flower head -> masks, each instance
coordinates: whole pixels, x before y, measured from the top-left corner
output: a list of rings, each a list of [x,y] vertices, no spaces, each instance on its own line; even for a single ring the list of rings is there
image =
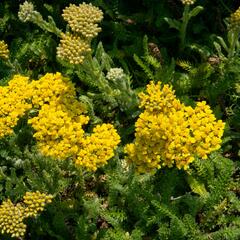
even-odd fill
[[[237,29],[235,28],[240,29],[240,6],[235,12],[231,14],[230,19],[230,27],[235,29]]]
[[[20,204],[18,204],[14,205],[9,199],[7,200],[2,202],[0,206],[0,227],[2,234],[7,233],[11,234],[11,237],[23,237],[26,231],[26,226],[23,222],[24,216],[24,207]]]
[[[181,0],[181,2],[185,5],[193,5],[194,4],[196,0]]]
[[[94,171],[96,171],[98,167],[100,167],[106,164],[108,160],[112,158],[114,155],[114,151],[119,143],[120,143],[120,138],[117,132],[111,124],[101,124],[103,125],[98,125],[93,129],[93,133],[89,136],[86,136],[82,141],[82,147],[78,153],[75,162],[76,165],[83,166],[89,170]]]
[[[204,102],[199,102],[195,108],[190,107],[183,104],[178,100],[169,86],[165,85],[161,88],[160,83],[154,84],[152,81],[147,87],[147,93],[139,93],[141,101],[140,106],[145,110],[139,117],[135,125],[136,129],[134,143],[126,144],[125,151],[127,154],[127,160],[135,164],[137,168],[138,172],[151,172],[163,166],[171,167],[175,165],[179,169],[187,169],[189,165],[197,156],[203,159],[207,158],[208,154],[220,148],[221,138],[223,134],[224,124],[221,120],[217,121],[208,105]]]
[[[26,192],[25,196],[23,198],[23,202],[26,206],[24,211],[25,217],[36,217],[39,213],[43,211],[46,204],[51,203],[52,201],[53,196],[52,195],[48,195],[44,193],[41,193],[38,191],[34,192]]]
[[[90,39],[96,36],[101,30],[97,23],[101,21],[103,18],[103,12],[98,8],[94,6],[90,3],[90,4],[83,3],[78,6],[77,6],[73,4],[70,4],[70,6],[65,8],[62,15],[65,20],[67,21],[71,28],[73,32],[79,33],[83,36]]]
[[[0,229],[2,234],[8,233],[9,234],[13,237],[22,238],[25,234],[27,225],[23,223],[24,219],[28,218],[29,217],[35,217],[41,212],[44,210],[45,205],[51,202],[53,197],[52,195],[48,195],[44,193],[40,193],[39,191],[35,192],[26,192],[25,196],[23,198],[23,202],[22,202],[15,204],[9,199],[8,198],[5,202],[4,200],[0,206]]]
[[[0,106],[1,104],[0,113],[0,138],[10,134],[13,133],[13,128],[21,117],[24,116],[25,112],[31,109],[32,105],[32,104],[28,102],[28,100],[31,96],[32,92],[31,91],[28,87],[28,79],[29,78],[18,75],[16,75],[9,81],[8,86],[0,86]]]
[[[114,82],[120,80],[125,76],[124,72],[122,68],[111,68],[107,73],[106,78],[109,80]]]
[[[0,58],[1,58],[5,60],[9,58],[9,53],[8,46],[2,39],[0,42]]]
[[[34,10],[34,5],[31,3],[27,1],[24,2],[24,3],[20,5],[18,15],[19,19],[23,22],[31,21],[33,17],[33,16],[38,12]]]
[[[57,56],[61,59],[68,61],[72,64],[80,64],[82,63],[84,59],[86,54],[90,52],[91,50],[89,43],[81,38],[79,36],[68,33],[66,34],[62,34],[62,38],[58,47],[57,48]]]

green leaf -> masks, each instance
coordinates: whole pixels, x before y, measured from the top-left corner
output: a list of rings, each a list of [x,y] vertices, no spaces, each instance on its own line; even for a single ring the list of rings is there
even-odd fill
[[[177,20],[165,17],[164,20],[168,23],[170,28],[174,28],[178,30],[180,30],[181,26],[181,23],[178,21]]]
[[[197,194],[198,194],[202,197],[204,197],[208,196],[208,193],[205,187],[205,185],[192,176],[189,175],[187,181],[188,179],[188,182],[192,191]]]
[[[204,8],[202,6],[198,6],[196,7],[192,10],[191,10],[189,14],[190,18],[193,17],[197,16]]]
[[[221,45],[227,53],[229,50],[226,43],[225,43],[224,39],[221,37],[220,36],[217,36],[217,38],[222,47]],[[229,41],[229,38],[228,41]],[[229,34],[228,34],[229,35]],[[229,36],[230,37],[230,36]]]

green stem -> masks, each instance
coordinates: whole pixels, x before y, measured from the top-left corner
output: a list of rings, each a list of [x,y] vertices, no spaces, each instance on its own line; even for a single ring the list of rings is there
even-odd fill
[[[41,14],[37,12],[36,12],[34,16],[33,16],[31,21],[35,24],[37,25],[44,30],[49,32],[53,33],[59,37],[61,37],[61,35],[62,33],[60,29],[58,29],[55,23],[51,17],[49,17],[49,22],[48,22],[43,19]]]
[[[182,23],[180,31],[180,50],[184,50],[185,46],[186,31],[188,23],[190,18],[189,17],[189,12],[190,8],[189,5],[185,5],[184,8],[183,16],[182,19]]]

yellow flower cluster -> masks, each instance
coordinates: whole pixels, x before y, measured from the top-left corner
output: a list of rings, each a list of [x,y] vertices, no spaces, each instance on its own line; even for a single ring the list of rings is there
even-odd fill
[[[68,33],[66,34],[62,34],[62,38],[58,47],[57,48],[57,56],[61,59],[67,60],[68,61],[72,64],[80,64],[82,63],[84,59],[86,54],[90,52],[91,50],[89,43],[78,36],[73,34]]]
[[[196,0],[181,0],[181,2],[185,5],[193,5],[194,4]]]
[[[41,107],[37,116],[29,120],[29,122],[35,130],[34,136],[37,140],[37,144],[40,150],[44,155],[59,159],[72,158],[76,165],[83,166],[89,170],[95,171],[99,167],[105,164],[113,155],[114,151],[120,140],[119,136],[113,126],[109,124],[98,125],[93,130],[93,134],[87,137],[82,127],[87,124],[89,120],[89,117],[84,115],[85,109],[83,105],[76,100],[76,95],[74,87],[71,82],[63,78],[60,73],[54,74],[47,74],[38,81],[33,82],[32,85],[36,93],[32,101],[34,105],[39,104]]]
[[[99,165],[100,166],[105,165],[108,159],[112,158],[114,155],[114,151],[119,143],[120,142],[120,138],[117,132],[111,124],[101,124],[103,125],[98,125],[93,129],[93,133],[82,140],[82,149],[78,152],[76,162],[75,160],[76,165],[84,166],[95,171]]]
[[[230,19],[230,26],[231,28],[235,28],[239,29],[240,27],[240,6],[235,12],[231,14]]]
[[[9,199],[5,201],[0,205],[0,225],[1,233],[4,234],[4,233],[11,234],[11,237],[19,237],[24,236],[24,235],[26,231],[26,226],[23,222],[24,216],[24,207],[20,204],[19,203],[15,205]]]
[[[176,99],[174,92],[170,86],[164,85],[161,90],[160,81],[155,85],[152,81],[147,87],[147,93],[140,93],[141,100],[140,107],[144,108],[144,112],[139,117],[135,125],[136,129],[135,138],[135,142],[125,146],[125,151],[128,155],[127,160],[135,164],[137,167],[138,172],[154,171],[162,166],[172,167],[174,165],[180,169],[182,168],[187,169],[196,156],[206,159],[209,153],[220,148],[221,140],[224,128],[224,123],[220,120],[217,121],[210,108],[205,102],[198,102],[195,108],[186,106]]]
[[[17,124],[18,119],[24,115],[27,110],[34,108],[37,112],[36,116],[32,117],[28,121],[32,126],[35,131],[34,136],[37,141],[37,145],[43,155],[59,159],[71,158],[78,165],[84,166],[89,170],[95,170],[106,163],[114,154],[114,150],[121,140],[113,126],[110,124],[104,124],[96,126],[93,130],[93,134],[87,135],[82,127],[89,122],[89,117],[85,115],[86,111],[85,105],[76,99],[76,92],[74,86],[70,80],[63,77],[60,73],[52,74],[49,73],[34,82],[28,83],[28,78],[17,75],[9,82],[9,86],[5,87],[0,87],[0,138],[13,132],[12,128]]]
[[[65,8],[62,15],[65,21],[67,21],[73,32],[79,33],[83,36],[87,38],[93,38],[98,35],[98,34],[101,30],[97,23],[101,21],[103,18],[103,13],[100,9],[96,7],[91,4],[87,4],[83,2],[83,3],[78,6],[74,5],[75,4],[70,4],[70,6]]]
[[[31,192],[33,193],[28,192],[25,194],[23,203],[17,203],[15,206],[10,199],[3,201],[1,205],[0,206],[0,225],[1,233],[4,234],[10,234],[12,238],[13,237],[17,237],[18,238],[23,237],[26,231],[26,224],[24,224],[23,220],[29,217],[36,217],[37,215],[38,214],[44,210],[44,206],[52,201],[53,196],[44,194],[45,193],[35,192]]]
[[[10,80],[8,86],[1,86],[0,89],[0,107],[1,105],[0,112],[0,138],[13,133],[13,128],[17,123],[20,117],[24,115],[26,111],[32,108],[32,104],[27,101],[27,100],[32,94],[31,89],[29,89],[28,84],[28,78],[19,75],[15,75],[11,81]]]
[[[38,191],[34,192],[26,192],[25,196],[23,198],[23,203],[26,205],[24,213],[25,218],[26,217],[36,217],[39,213],[43,211],[46,204],[51,203],[52,201],[53,196],[51,195],[46,195],[45,193],[41,193]]]
[[[9,53],[8,46],[2,39],[0,42],[0,58],[1,58],[5,60],[9,58]]]
[[[89,119],[87,116],[74,114],[71,110],[68,111],[65,106],[60,104],[56,102],[57,103],[46,104],[40,109],[38,116],[31,119],[29,121],[35,131],[34,137],[36,138],[38,147],[43,155],[49,156],[58,159],[65,159],[69,157],[74,156],[79,150],[79,146],[81,146],[81,143],[84,136],[84,131],[82,126],[88,123]]]

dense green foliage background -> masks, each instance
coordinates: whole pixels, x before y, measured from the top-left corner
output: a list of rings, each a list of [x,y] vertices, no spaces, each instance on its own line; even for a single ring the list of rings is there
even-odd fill
[[[222,46],[218,39],[223,39],[227,46],[231,46],[229,39],[226,18],[239,7],[239,2],[230,0],[198,0],[195,4],[205,8],[196,16],[191,18],[188,24],[184,48],[180,47],[179,32],[168,24],[166,18],[180,20],[183,13],[182,1],[172,0],[106,0],[84,1],[99,7],[104,13],[104,19],[101,24],[102,32],[92,42],[93,53],[105,73],[110,67],[121,67],[131,80],[131,87],[135,93],[142,91],[150,80],[172,84],[178,97],[187,105],[194,105],[194,101],[206,100],[213,110],[215,115],[226,122],[226,127],[221,150],[210,155],[209,160],[196,159],[188,172],[182,170],[163,168],[154,175],[147,174],[139,175],[134,172],[134,167],[124,166],[122,147],[134,139],[134,124],[140,112],[135,100],[125,107],[120,104],[114,105],[105,99],[104,92],[98,89],[90,79],[86,80],[84,73],[78,73],[74,67],[64,64],[56,59],[56,50],[59,40],[54,34],[44,31],[34,24],[20,22],[17,15],[21,1],[2,0],[0,4],[0,38],[9,45],[10,61],[0,61],[0,85],[5,85],[14,74],[22,74],[36,79],[48,72],[60,72],[72,79],[78,89],[79,99],[89,104],[93,125],[99,122],[112,122],[121,136],[122,144],[118,149],[115,157],[105,167],[98,169],[95,173],[83,172],[68,162],[58,162],[41,156],[34,147],[35,142],[32,136],[32,130],[26,123],[26,119],[21,120],[15,130],[16,134],[0,140],[0,200],[10,198],[15,202],[19,201],[26,191],[43,191],[54,195],[54,200],[38,218],[29,220],[26,239],[42,240],[40,239],[76,239],[80,240],[99,239],[114,240],[201,239],[240,239],[240,167],[239,160],[240,118],[239,98],[240,90],[240,46],[239,42],[232,56]],[[65,31],[66,25],[61,15],[63,9],[71,3],[78,4],[83,1],[51,0],[53,1],[31,0],[35,7],[42,15],[44,19],[51,15],[59,29]],[[8,235],[0,238],[8,239]]]

